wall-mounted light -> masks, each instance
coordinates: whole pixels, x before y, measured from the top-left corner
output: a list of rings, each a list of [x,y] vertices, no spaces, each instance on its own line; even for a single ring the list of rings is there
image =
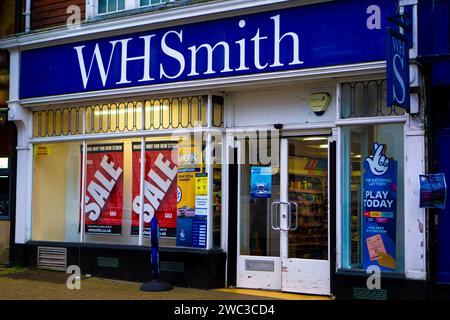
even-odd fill
[[[308,102],[313,112],[318,116],[319,116],[323,115],[326,111],[331,101],[331,97],[330,94],[325,92],[326,93],[314,93],[309,95],[308,98]]]

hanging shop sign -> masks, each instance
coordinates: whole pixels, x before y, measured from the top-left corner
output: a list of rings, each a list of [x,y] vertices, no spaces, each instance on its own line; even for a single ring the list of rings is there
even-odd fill
[[[386,60],[386,46],[384,29],[387,24],[387,15],[395,11],[397,2],[390,0],[345,0],[327,2],[184,25],[167,28],[35,49],[21,51],[20,98],[27,98],[74,93],[204,79],[303,69],[346,64]]]
[[[122,234],[123,198],[123,170],[124,166],[123,143],[116,144],[110,144],[88,145],[86,157],[86,181],[85,204],[85,233],[114,234]]]
[[[251,198],[272,198],[272,166],[252,166],[251,169]]]
[[[396,107],[402,108],[409,112],[410,110],[410,94],[409,63],[409,49],[407,39],[406,37],[391,30],[388,33],[387,65],[387,78],[386,82],[387,88],[387,105],[389,108]]]
[[[397,107],[405,109],[409,114],[410,110],[410,85],[409,62],[409,53],[410,43],[407,35],[412,33],[410,31],[411,28],[408,16],[409,15],[405,14],[401,16],[388,17],[388,20],[395,24],[398,27],[402,27],[404,31],[404,35],[390,28],[387,28],[387,77],[386,81],[387,91],[387,108]]]
[[[391,271],[396,269],[396,228],[397,206],[397,161],[393,159],[389,159],[384,153],[386,146],[382,144],[375,143],[373,146],[374,152],[372,156],[366,158],[364,162],[363,189],[363,208],[364,212],[363,221],[362,243],[363,251],[362,267],[365,269],[371,265],[375,265],[379,266],[381,270],[389,270]]]
[[[444,173],[434,174],[419,175],[420,187],[420,208],[433,208],[444,209],[446,200],[447,188]]]
[[[150,237],[150,223],[155,214],[158,221],[160,237],[175,238],[177,219],[177,166],[174,160],[177,156],[177,141],[146,142],[145,161],[144,190],[144,197],[143,236]],[[132,171],[133,180],[132,187],[132,220],[131,235],[139,235],[139,217],[141,209],[140,198],[140,171],[141,143],[137,142],[132,145],[133,168]]]

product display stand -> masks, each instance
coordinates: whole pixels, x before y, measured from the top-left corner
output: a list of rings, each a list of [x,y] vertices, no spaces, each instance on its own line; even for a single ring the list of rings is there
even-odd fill
[[[153,281],[142,284],[140,288],[141,291],[150,292],[157,292],[168,291],[173,289],[172,285],[166,282],[161,282],[158,280],[159,276],[159,231],[158,224],[156,216],[154,216],[151,221],[151,239],[152,255],[151,259],[152,265],[152,269]]]

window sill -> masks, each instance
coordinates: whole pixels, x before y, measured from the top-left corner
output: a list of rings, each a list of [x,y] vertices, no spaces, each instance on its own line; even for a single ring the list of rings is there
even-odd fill
[[[362,276],[366,277],[370,274],[365,270],[361,269],[339,269],[336,271],[336,275],[351,276]],[[381,273],[382,277],[389,278],[397,278],[406,279],[405,273],[401,272],[391,272],[381,271]]]
[[[25,243],[27,244],[25,245],[40,246],[67,247],[68,248],[100,248],[104,249],[125,250],[151,251],[151,246],[143,246],[123,244],[116,244],[94,243],[81,243],[73,242],[51,241],[40,241],[32,240]],[[211,252],[223,252],[223,249],[210,249],[212,250],[205,249],[185,247],[160,247],[159,250],[161,252],[183,252],[201,254],[207,254]]]

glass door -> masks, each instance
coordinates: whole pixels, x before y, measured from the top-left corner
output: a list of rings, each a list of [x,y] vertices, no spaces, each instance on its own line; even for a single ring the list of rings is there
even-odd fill
[[[281,183],[284,187],[281,193],[281,201],[288,204],[282,208],[281,224],[283,228],[280,232],[282,274],[282,291],[316,294],[330,294],[329,232],[328,172],[329,164],[328,137],[315,136],[317,137],[301,137],[281,139],[281,163],[286,165],[281,165]]]
[[[240,142],[238,149],[239,169],[239,182],[238,186],[240,197],[238,212],[239,216],[239,235],[237,277],[237,286],[242,287],[326,295],[330,293],[329,226],[328,181],[328,137],[324,136],[282,138],[278,147],[279,157],[277,161],[266,164],[251,159],[259,159],[259,149],[252,148],[251,141]]]
[[[260,150],[258,138],[239,142],[238,148],[239,178],[239,206],[238,211],[239,217],[238,224],[239,236],[238,247],[237,286],[241,287],[262,289],[281,290],[280,237],[280,232],[272,227],[275,222],[272,213],[272,203],[280,199],[280,172],[278,162],[279,153],[276,154],[277,161],[262,162],[260,154],[266,151]]]

